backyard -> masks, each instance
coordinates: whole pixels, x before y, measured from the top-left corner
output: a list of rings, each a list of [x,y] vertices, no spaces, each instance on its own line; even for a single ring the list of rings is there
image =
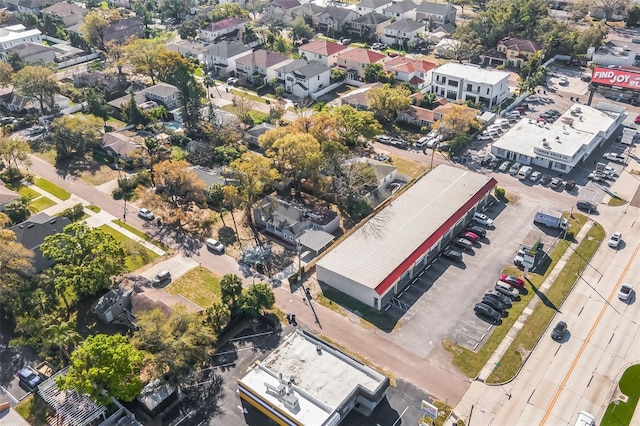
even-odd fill
[[[176,295],[181,295],[200,306],[204,308],[210,307],[214,301],[220,300],[220,278],[207,269],[199,267],[193,269],[178,279],[167,286],[164,290],[168,293]]]

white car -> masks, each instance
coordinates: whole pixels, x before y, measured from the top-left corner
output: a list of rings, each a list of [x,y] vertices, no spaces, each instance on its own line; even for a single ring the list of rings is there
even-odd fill
[[[562,86],[566,86],[570,83],[569,82],[567,78],[568,77],[561,77],[559,83]]]
[[[487,226],[493,226],[494,222],[492,222],[494,221],[484,214],[477,212],[478,213],[474,213],[473,220],[478,223]]]
[[[633,287],[629,284],[625,283],[624,282],[618,292],[618,295],[619,299],[624,301],[628,300],[631,296],[633,292]]]
[[[429,138],[425,136],[426,137],[421,137],[414,145],[415,148],[422,148],[428,143],[429,139]]]
[[[529,95],[526,99],[527,102],[539,102],[540,100],[540,98],[536,95]]]
[[[537,171],[533,171],[529,178],[531,182],[536,182],[540,179],[542,175],[541,172]]]
[[[208,249],[212,251],[220,254],[224,253],[225,248],[223,244],[216,240],[212,238],[208,238],[206,241],[206,245]]]
[[[494,122],[494,125],[498,125],[502,127],[508,126],[510,125],[509,120],[505,119],[499,119]]]
[[[602,157],[610,161],[619,162],[623,163],[625,160],[625,159],[622,155],[615,153],[605,153]]]
[[[608,246],[612,248],[616,248],[620,245],[622,235],[621,232],[614,232],[610,238],[608,242]]]
[[[143,219],[148,220],[152,220],[154,219],[154,215],[153,212],[148,209],[144,208],[139,208],[137,211],[138,216]]]
[[[493,140],[493,136],[488,134],[482,134],[477,137],[477,140],[482,141]]]

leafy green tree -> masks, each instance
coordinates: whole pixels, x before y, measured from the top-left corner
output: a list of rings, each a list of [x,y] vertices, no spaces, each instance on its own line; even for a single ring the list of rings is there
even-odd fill
[[[264,282],[251,285],[246,289],[242,291],[241,302],[241,310],[247,317],[254,318],[262,314],[265,309],[269,309],[275,304],[275,296],[272,287]]]
[[[373,113],[368,111],[360,111],[348,105],[343,105],[338,107],[334,107],[320,114],[327,114],[334,118],[334,127],[339,137],[341,142],[350,147],[354,147],[358,145],[361,140],[370,140],[382,132],[382,127],[379,122],[375,119]]]
[[[29,199],[26,197],[22,197],[7,204],[5,208],[4,213],[8,216],[12,223],[16,224],[22,222],[27,219],[30,215],[29,204]]]
[[[302,177],[314,177],[318,175],[320,171],[322,156],[320,144],[311,134],[305,134],[289,133],[275,141],[269,150],[265,153],[267,157],[272,158],[276,169],[282,178],[290,179],[299,195],[301,191]]]
[[[246,24],[242,33],[242,43],[245,44],[249,44],[259,40],[258,36],[255,30],[251,24]]]
[[[410,93],[407,89],[400,87],[392,87],[388,84],[370,89],[367,94],[370,109],[376,117],[386,122],[393,122],[399,112],[405,110],[410,106],[411,102],[409,97]]]
[[[202,85],[196,80],[194,76],[188,68],[181,66],[175,73],[173,83],[179,91],[179,97],[183,113],[182,118],[186,128],[190,131],[195,131],[201,119],[202,98],[207,95]]]
[[[143,387],[140,375],[143,366],[144,354],[132,346],[123,335],[112,335],[99,334],[88,337],[82,345],[71,354],[71,365],[67,374],[56,378],[56,383],[62,390],[76,390],[80,395],[87,394],[96,402],[103,405],[109,403],[111,397],[127,402],[132,400],[139,394]],[[103,394],[103,389],[107,394]]]
[[[34,254],[17,241],[15,233],[7,229],[0,229],[0,246],[3,248],[0,251],[0,306],[5,307],[17,299],[20,293],[34,273],[32,262]]]
[[[173,384],[178,385],[213,352],[216,341],[216,335],[212,328],[203,326],[203,317],[199,314],[189,314],[182,305],[176,305],[169,318],[160,310],[156,309],[140,313],[137,320],[138,330],[132,338],[132,345],[138,349],[148,353],[147,360],[152,373],[155,378],[163,379]]]
[[[87,13],[81,26],[80,30],[87,44],[99,50],[106,51],[104,36],[106,31],[110,24],[110,20],[102,13],[95,8]]]
[[[104,95],[99,91],[93,88],[86,88],[85,91],[85,97],[87,104],[86,112],[95,116],[103,120],[105,126],[107,121],[110,117],[110,109],[106,102]]]
[[[135,0],[132,6],[133,11],[138,17],[142,18],[146,26],[153,24],[153,10],[148,10],[146,2],[139,0]]]
[[[71,321],[62,322],[56,321],[47,326],[44,331],[45,341],[49,347],[47,348],[47,352],[52,354],[61,353],[66,360],[70,360],[71,354],[75,348],[82,340],[82,336],[77,331],[77,326],[75,322]]]
[[[190,13],[191,7],[195,6],[195,1],[191,0],[161,0],[159,3],[159,9],[165,18],[174,18],[178,23],[182,21],[184,16],[186,16]]]
[[[304,17],[298,15],[291,24],[290,35],[295,44],[296,43],[303,39],[312,39],[315,33],[314,30],[310,25],[306,23]]]
[[[608,28],[604,23],[597,23],[596,24],[592,24],[587,28],[579,32],[576,41],[573,53],[582,55],[586,53],[589,47],[593,47],[597,48],[600,47],[607,36]]]
[[[239,150],[232,146],[219,146],[213,149],[213,161],[218,164],[229,165],[233,161],[240,158],[241,154]]]
[[[5,62],[0,62],[0,87],[8,87],[11,83],[13,77],[14,71],[12,67],[9,63]]]
[[[46,237],[40,249],[45,257],[49,257],[57,263],[52,267],[56,277],[56,285],[59,289],[59,295],[65,304],[68,313],[70,304],[66,296],[70,290],[76,298],[88,295],[94,294],[101,289],[108,288],[112,283],[111,278],[125,270],[125,253],[121,243],[112,236],[97,228],[91,228],[84,222],[74,222],[64,227],[62,232]]]
[[[155,85],[159,70],[162,65],[160,54],[169,51],[164,44],[162,39],[157,38],[155,39],[136,39],[129,42],[125,47],[125,52],[126,58],[133,67],[135,73],[145,75],[151,78],[153,84]]]
[[[376,63],[372,63],[374,64],[369,64],[365,65],[364,72],[364,78],[366,83],[381,82],[385,83],[389,81],[389,80],[385,72],[382,64]]]
[[[236,310],[241,301],[242,289],[242,281],[240,277],[234,274],[226,274],[220,281],[220,288],[222,303],[228,306],[232,313]]]
[[[233,172],[238,180],[237,194],[239,203],[244,206],[247,220],[252,223],[251,209],[258,195],[262,193],[266,186],[272,185],[279,175],[278,171],[274,168],[272,160],[251,152],[245,152],[241,157],[235,160],[229,165],[229,169]]]
[[[87,152],[99,146],[102,137],[101,130],[104,121],[91,115],[65,115],[55,119],[51,125],[51,136],[56,148],[57,159],[63,159],[75,155],[83,155]]]
[[[19,172],[20,165],[24,165],[29,166],[31,163],[29,158],[30,148],[28,142],[15,138],[11,138],[4,136],[0,136],[0,160],[6,168],[15,170]]]
[[[215,332],[218,333],[228,324],[231,317],[231,312],[228,305],[224,303],[218,302],[214,302],[210,307],[206,309],[206,313],[207,323],[209,323]]]
[[[211,20],[214,22],[224,19],[233,17],[236,18],[245,18],[249,16],[248,11],[238,4],[236,3],[225,3],[221,4],[216,4],[213,9],[211,13]]]
[[[195,39],[199,35],[199,31],[201,27],[203,27],[204,21],[200,18],[195,16],[195,18],[187,20],[181,23],[178,29],[178,33],[182,39],[191,40]]]
[[[55,95],[60,93],[60,87],[56,81],[54,72],[48,68],[40,66],[27,66],[16,72],[13,78],[13,84],[16,90],[25,97],[37,100],[40,105],[40,109],[42,112],[46,111],[45,105],[51,112],[54,108],[55,102]]]
[[[122,106],[122,110],[123,120],[127,123],[135,126],[144,125],[148,124],[149,120],[148,116],[144,112],[140,107],[138,107],[133,93],[132,91],[130,99],[127,103]]]

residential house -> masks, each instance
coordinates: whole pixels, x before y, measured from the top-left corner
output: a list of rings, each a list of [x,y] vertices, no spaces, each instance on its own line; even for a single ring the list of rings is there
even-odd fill
[[[112,113],[114,117],[119,119],[122,118],[122,110],[130,101],[132,96],[131,92],[106,103],[112,108]],[[133,98],[135,103],[139,107],[147,101],[145,94],[142,90],[137,92],[133,93]]]
[[[176,40],[166,44],[167,49],[178,53],[186,58],[194,58],[203,61],[203,54],[206,49],[205,44],[188,40]]]
[[[365,197],[371,206],[376,207],[389,197],[392,193],[389,187],[393,183],[399,180],[396,166],[370,158],[364,157],[351,160],[350,159],[347,165],[357,163],[366,163],[376,178],[376,184],[367,186],[367,193]]]
[[[382,83],[377,82],[373,83],[365,84],[360,87],[340,97],[340,105],[349,105],[358,110],[368,110],[369,108],[367,92],[372,88],[382,86]]]
[[[498,42],[496,49],[492,49],[484,53],[480,57],[482,63],[490,65],[501,65],[514,68],[521,68],[529,58],[530,58],[536,53],[543,50],[543,45],[534,41],[512,37],[507,37]]]
[[[124,92],[130,85],[125,75],[119,75],[115,73],[109,73],[101,71],[88,70],[84,72],[74,73],[72,78],[74,87],[81,89],[87,87],[99,88],[105,92],[105,96],[109,99],[124,93]]]
[[[225,39],[238,39],[238,35],[245,25],[247,21],[245,19],[232,17],[213,22],[209,24],[200,30],[200,40],[211,43]]]
[[[127,131],[121,132],[108,132],[103,135],[101,142],[101,146],[105,153],[114,160],[131,161],[142,154],[144,141],[143,137],[136,136],[134,132]]]
[[[361,2],[356,4],[356,11],[361,15],[363,15],[371,13],[382,14],[385,8],[392,6],[394,4],[392,0],[362,0]]]
[[[112,41],[120,44],[126,42],[130,37],[144,38],[145,23],[141,17],[133,17],[125,18],[111,22],[107,28],[105,29],[103,38],[105,43]]]
[[[242,56],[236,59],[236,66],[237,76],[244,81],[250,81],[257,85],[261,85],[276,78],[277,77],[275,69],[284,66],[293,60],[284,55],[262,49],[260,49]]]
[[[9,111],[19,113],[31,113],[36,114],[41,113],[40,108],[40,103],[35,98],[23,96],[14,91],[12,85],[4,88],[0,89],[0,105]],[[70,102],[69,98],[59,94],[55,94],[53,101],[53,108],[59,111],[69,108]],[[44,105],[46,110],[49,110],[49,105],[46,101]]]
[[[225,178],[221,176],[220,172],[218,171],[200,166],[192,166],[187,168],[199,177],[198,178],[205,184],[207,191],[212,187],[216,185],[225,185],[226,183]]]
[[[384,27],[382,36],[380,38],[383,42],[388,44],[406,48],[406,47],[414,45],[420,41],[425,32],[425,23],[404,18],[388,24]]]
[[[347,28],[348,24],[354,19],[360,16],[357,12],[351,9],[340,7],[329,6],[323,9],[324,11],[314,16],[314,22],[318,28],[319,31],[331,36],[333,36]]]
[[[416,106],[410,106],[407,110],[399,112],[398,115],[397,120],[420,128],[425,127],[430,127],[436,121],[434,117],[434,111],[424,108]]]
[[[442,38],[434,47],[432,51],[436,58],[437,57],[448,59],[455,59],[458,54],[459,49],[460,51],[461,42],[457,40],[449,38]]]
[[[383,10],[383,14],[392,18],[399,19],[407,19],[416,20],[416,10],[418,5],[411,0],[404,0],[396,3],[388,7]]]
[[[315,61],[329,67],[335,66],[336,64],[339,53],[345,51],[349,47],[337,43],[325,40],[315,40],[303,45],[298,48],[298,53],[309,61]]]
[[[339,217],[335,211],[319,205],[308,207],[271,196],[267,196],[257,204],[253,211],[254,222],[259,227],[269,236],[273,236],[281,242],[290,247],[297,247],[297,242],[301,240],[304,234],[310,231],[320,231],[312,234],[321,241],[315,248],[318,252],[335,238],[330,234],[339,229]]]
[[[0,50],[4,51],[8,49],[28,42],[41,44],[41,32],[37,29],[26,30],[26,26],[19,24],[15,25],[0,28]]]
[[[301,3],[297,0],[273,0],[265,7],[268,8],[275,9],[279,15],[286,17],[291,19],[295,17],[295,12],[301,7]]]
[[[5,183],[0,179],[0,212],[4,211],[5,207],[11,202],[20,198],[20,195],[16,192],[6,187]]]
[[[134,330],[138,329],[134,322],[135,318],[130,312],[133,290],[120,285],[112,288],[105,294],[92,304],[92,310],[100,320],[106,324],[122,324]]]
[[[46,64],[53,63],[56,57],[54,49],[48,46],[43,45],[43,44],[27,42],[10,48],[0,52],[0,57],[6,60],[9,56],[9,55],[16,54],[20,57],[23,62],[27,64]]]
[[[259,137],[268,131],[276,128],[276,126],[265,122],[257,125],[245,131],[244,139],[250,146],[255,147],[259,147]]]
[[[622,2],[608,2],[602,3],[598,2],[594,2],[590,4],[590,9],[589,14],[591,18],[598,19],[603,19],[607,18],[607,12],[603,6],[607,8],[613,8],[614,10],[610,12],[611,16],[607,19],[614,21],[623,21],[627,16],[630,5],[635,4],[635,2],[629,3],[620,1]]]
[[[405,56],[399,56],[385,62],[384,67],[385,71],[392,74],[395,80],[403,82],[408,82],[420,90],[429,86],[431,82],[432,71],[438,66],[434,63],[417,59],[410,58]]]
[[[40,250],[41,245],[47,236],[53,235],[62,232],[64,227],[72,222],[64,216],[52,217],[45,213],[41,212],[25,221],[10,228],[16,235],[16,240],[26,248],[34,252],[33,265],[35,272],[38,273],[51,266],[55,263],[53,259],[44,256]]]
[[[347,79],[354,80],[358,80],[362,78],[364,74],[364,69],[367,64],[379,63],[388,58],[384,55],[375,51],[362,48],[356,48],[339,54],[337,64],[340,67],[346,69],[347,73]]]
[[[51,15],[57,18],[61,21],[65,28],[67,28],[80,23],[82,23],[87,12],[85,8],[81,7],[75,3],[72,3],[67,1],[63,1],[52,5],[41,10],[42,15]]]
[[[457,10],[450,2],[444,3],[425,2],[427,1],[421,3],[417,6],[415,20],[424,21],[429,24],[428,28],[430,31],[434,29],[448,24],[455,27]]]
[[[391,17],[374,12],[357,17],[349,23],[348,32],[359,37],[372,38],[383,33],[384,27],[393,21]]]
[[[449,100],[466,102],[470,101],[481,104],[488,109],[498,105],[511,96],[508,83],[510,73],[502,71],[484,69],[474,65],[453,62],[449,62],[434,70],[431,84],[432,92]]]
[[[180,106],[179,97],[179,90],[175,86],[165,83],[160,83],[144,89],[145,96],[148,101],[160,102],[166,107],[168,111],[174,110]]]
[[[216,74],[225,75],[236,71],[236,60],[252,50],[250,47],[239,44],[226,41],[221,41],[221,42],[208,46],[204,51],[202,55],[202,59],[208,69],[212,70]]]
[[[437,106],[433,111],[433,115],[434,121],[440,121],[445,116],[451,113],[454,109],[463,116],[464,116],[470,119],[478,117],[481,113],[479,109],[471,108],[464,104],[447,103]]]
[[[51,0],[7,0],[6,3],[9,10],[16,11],[23,13],[34,14],[32,15],[40,16],[40,10],[46,6],[51,4]]]
[[[299,98],[309,98],[317,99],[316,93],[322,89],[330,86],[331,69],[325,65],[317,62],[308,62],[305,60],[297,60],[275,70],[279,78],[278,79],[282,81],[286,92],[291,93]]]

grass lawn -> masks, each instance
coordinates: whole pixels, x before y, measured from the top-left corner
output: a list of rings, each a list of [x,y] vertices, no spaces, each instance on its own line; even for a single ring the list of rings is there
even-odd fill
[[[52,417],[55,413],[41,397],[35,396],[32,394],[20,402],[15,408],[18,413],[33,426],[41,426],[48,425],[47,418]]]
[[[56,204],[54,201],[44,196],[41,196],[29,202],[29,208],[33,213],[37,213],[42,211]]]
[[[539,288],[567,248],[567,244],[559,242],[550,253],[551,263],[545,270],[545,275],[530,273],[527,287],[528,293],[521,295],[521,301],[515,302],[510,310],[508,317],[504,318],[502,323],[494,329],[478,352],[473,351],[458,345],[449,340],[444,340],[443,345],[453,356],[453,364],[469,377],[476,377],[518,318],[535,294],[532,290],[532,284]],[[586,222],[586,217],[579,214],[574,214],[575,219],[570,220],[568,235],[576,235]],[[520,271],[513,266],[508,266],[503,272],[509,274],[520,275]],[[528,321],[523,328],[528,328]],[[501,364],[504,364],[505,360],[501,360]]]
[[[80,178],[84,181],[92,185],[96,186],[112,180],[118,178],[118,172],[114,170],[108,166],[102,165],[99,169],[90,171],[85,171],[80,174]]]
[[[256,123],[261,123],[265,121],[268,117],[268,115],[260,111],[253,109],[251,109],[249,113],[250,115]],[[229,104],[222,107],[221,109],[227,112],[229,112],[233,114],[237,114],[236,108],[233,105]]]
[[[426,166],[404,159],[399,157],[391,156],[393,161],[392,164],[397,167],[398,173],[405,175],[413,179],[417,177],[421,174],[426,170]]]
[[[585,259],[590,259],[598,248],[605,235],[604,229],[596,222],[568,259],[565,266],[545,294],[548,302],[544,303],[538,303],[522,328],[503,356],[498,365],[487,379],[487,383],[502,383],[513,378],[518,371],[523,361],[521,351],[530,352],[572,288],[581,271],[587,266]],[[559,245],[567,245],[567,241],[561,241]]]
[[[316,296],[316,302],[327,308],[344,315],[342,309],[346,309],[359,316],[364,325],[374,326],[385,331],[391,331],[398,323],[395,318],[391,317],[383,311],[379,311],[370,307],[346,294],[334,289],[329,288],[325,288]]]
[[[616,197],[611,197],[607,204],[607,205],[612,206],[620,206],[625,205],[628,201],[620,197],[614,196]]]
[[[266,103],[266,100],[256,94],[249,93],[242,91],[234,89],[230,89],[230,93],[239,96],[249,99],[253,101],[262,103]]]
[[[160,248],[166,251],[170,248],[146,234],[134,227],[118,219],[114,219],[112,222],[121,227],[141,238],[146,241],[151,243]]]
[[[126,123],[123,122],[115,118],[111,117],[107,120],[107,126],[109,126],[114,130],[120,130],[126,127]]]
[[[95,213],[98,213],[102,210],[98,207],[93,205],[88,205],[84,207],[86,208],[86,209],[91,211]]]
[[[106,233],[111,235],[123,244],[125,252],[127,255],[125,259],[125,264],[128,271],[132,272],[138,269],[157,258],[159,255],[138,243],[130,239],[123,234],[114,229],[108,225],[104,224],[98,228]]]
[[[41,196],[41,194],[33,189],[26,186],[21,186],[17,191],[20,196],[25,197],[31,200]]]
[[[171,294],[179,294],[200,306],[207,309],[215,301],[220,300],[220,278],[205,268],[194,268],[186,274],[167,286],[164,290]]]
[[[35,178],[34,184],[38,187],[60,199],[64,201],[70,198],[71,194],[67,191],[51,182],[43,178]]]
[[[34,152],[34,155],[42,159],[52,165],[56,165],[56,150],[54,149],[49,149],[47,150],[38,152]]]
[[[640,396],[640,386],[637,385],[640,381],[640,363],[627,368],[623,374],[619,383],[619,390],[628,397],[627,402],[619,401],[618,405],[614,404],[613,402],[609,404],[602,420],[601,426],[607,426],[628,425],[630,424]]]

